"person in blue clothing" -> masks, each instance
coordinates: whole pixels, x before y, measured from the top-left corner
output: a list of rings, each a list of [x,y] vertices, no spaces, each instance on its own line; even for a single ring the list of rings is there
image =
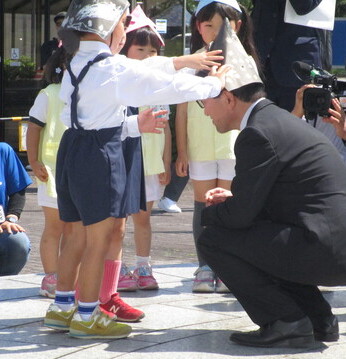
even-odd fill
[[[254,7],[251,14],[254,26],[254,41],[263,67],[265,78],[265,87],[268,99],[272,100],[277,105],[291,112],[295,102],[295,96],[296,92],[304,83],[296,77],[291,68],[294,61],[302,61],[311,65],[317,66],[329,71],[331,67],[332,54],[331,43],[331,31],[324,30],[310,27],[291,24],[284,22],[284,16],[286,0],[252,0]],[[297,16],[309,14],[312,11],[320,4],[322,0],[288,0],[297,14]]]
[[[30,250],[30,242],[23,227],[18,224],[19,219],[25,203],[25,190],[32,182],[30,178],[22,164],[12,148],[4,142],[0,142],[0,276],[15,275],[20,272],[27,262]]]

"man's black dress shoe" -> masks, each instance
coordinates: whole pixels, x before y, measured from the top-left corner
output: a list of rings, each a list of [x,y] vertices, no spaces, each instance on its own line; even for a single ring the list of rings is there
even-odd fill
[[[330,342],[337,341],[339,338],[339,327],[337,317],[333,315],[330,315],[332,316],[322,318],[317,320],[312,320],[315,340],[325,342]]]
[[[315,343],[311,321],[306,317],[294,322],[286,322],[279,320],[261,327],[259,330],[245,333],[234,333],[231,335],[230,340],[238,344],[246,346],[263,347],[278,347],[301,348],[312,347]]]

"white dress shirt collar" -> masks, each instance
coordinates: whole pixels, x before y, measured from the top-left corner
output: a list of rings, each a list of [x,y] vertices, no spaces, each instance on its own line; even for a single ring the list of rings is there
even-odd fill
[[[103,53],[111,53],[111,51],[108,45],[100,41],[80,41],[79,52],[86,53],[98,53],[96,54]]]
[[[265,99],[265,97],[262,97],[253,103],[248,109],[243,117],[243,118],[240,124],[240,130],[243,130],[247,125],[248,120],[253,109],[258,103]]]

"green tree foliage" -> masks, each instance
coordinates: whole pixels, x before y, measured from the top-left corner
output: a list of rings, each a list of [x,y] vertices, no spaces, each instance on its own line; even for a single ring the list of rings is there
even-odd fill
[[[336,16],[339,17],[346,17],[346,0],[337,0],[336,11]]]

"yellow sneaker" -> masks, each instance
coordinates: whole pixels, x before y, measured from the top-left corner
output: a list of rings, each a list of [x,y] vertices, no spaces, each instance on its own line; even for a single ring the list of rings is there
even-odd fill
[[[100,339],[109,338],[116,339],[125,338],[131,333],[132,329],[129,325],[119,323],[115,321],[110,317],[104,313],[100,311],[99,307],[96,307],[91,317],[90,321],[83,321],[81,317],[78,312],[75,313],[70,324],[70,328],[69,335],[76,338],[87,339]]]
[[[68,331],[69,329],[72,318],[76,310],[76,307],[74,307],[69,311],[62,311],[55,303],[51,303],[47,311],[46,315],[44,319],[44,326],[48,327],[55,330],[62,331]]]

